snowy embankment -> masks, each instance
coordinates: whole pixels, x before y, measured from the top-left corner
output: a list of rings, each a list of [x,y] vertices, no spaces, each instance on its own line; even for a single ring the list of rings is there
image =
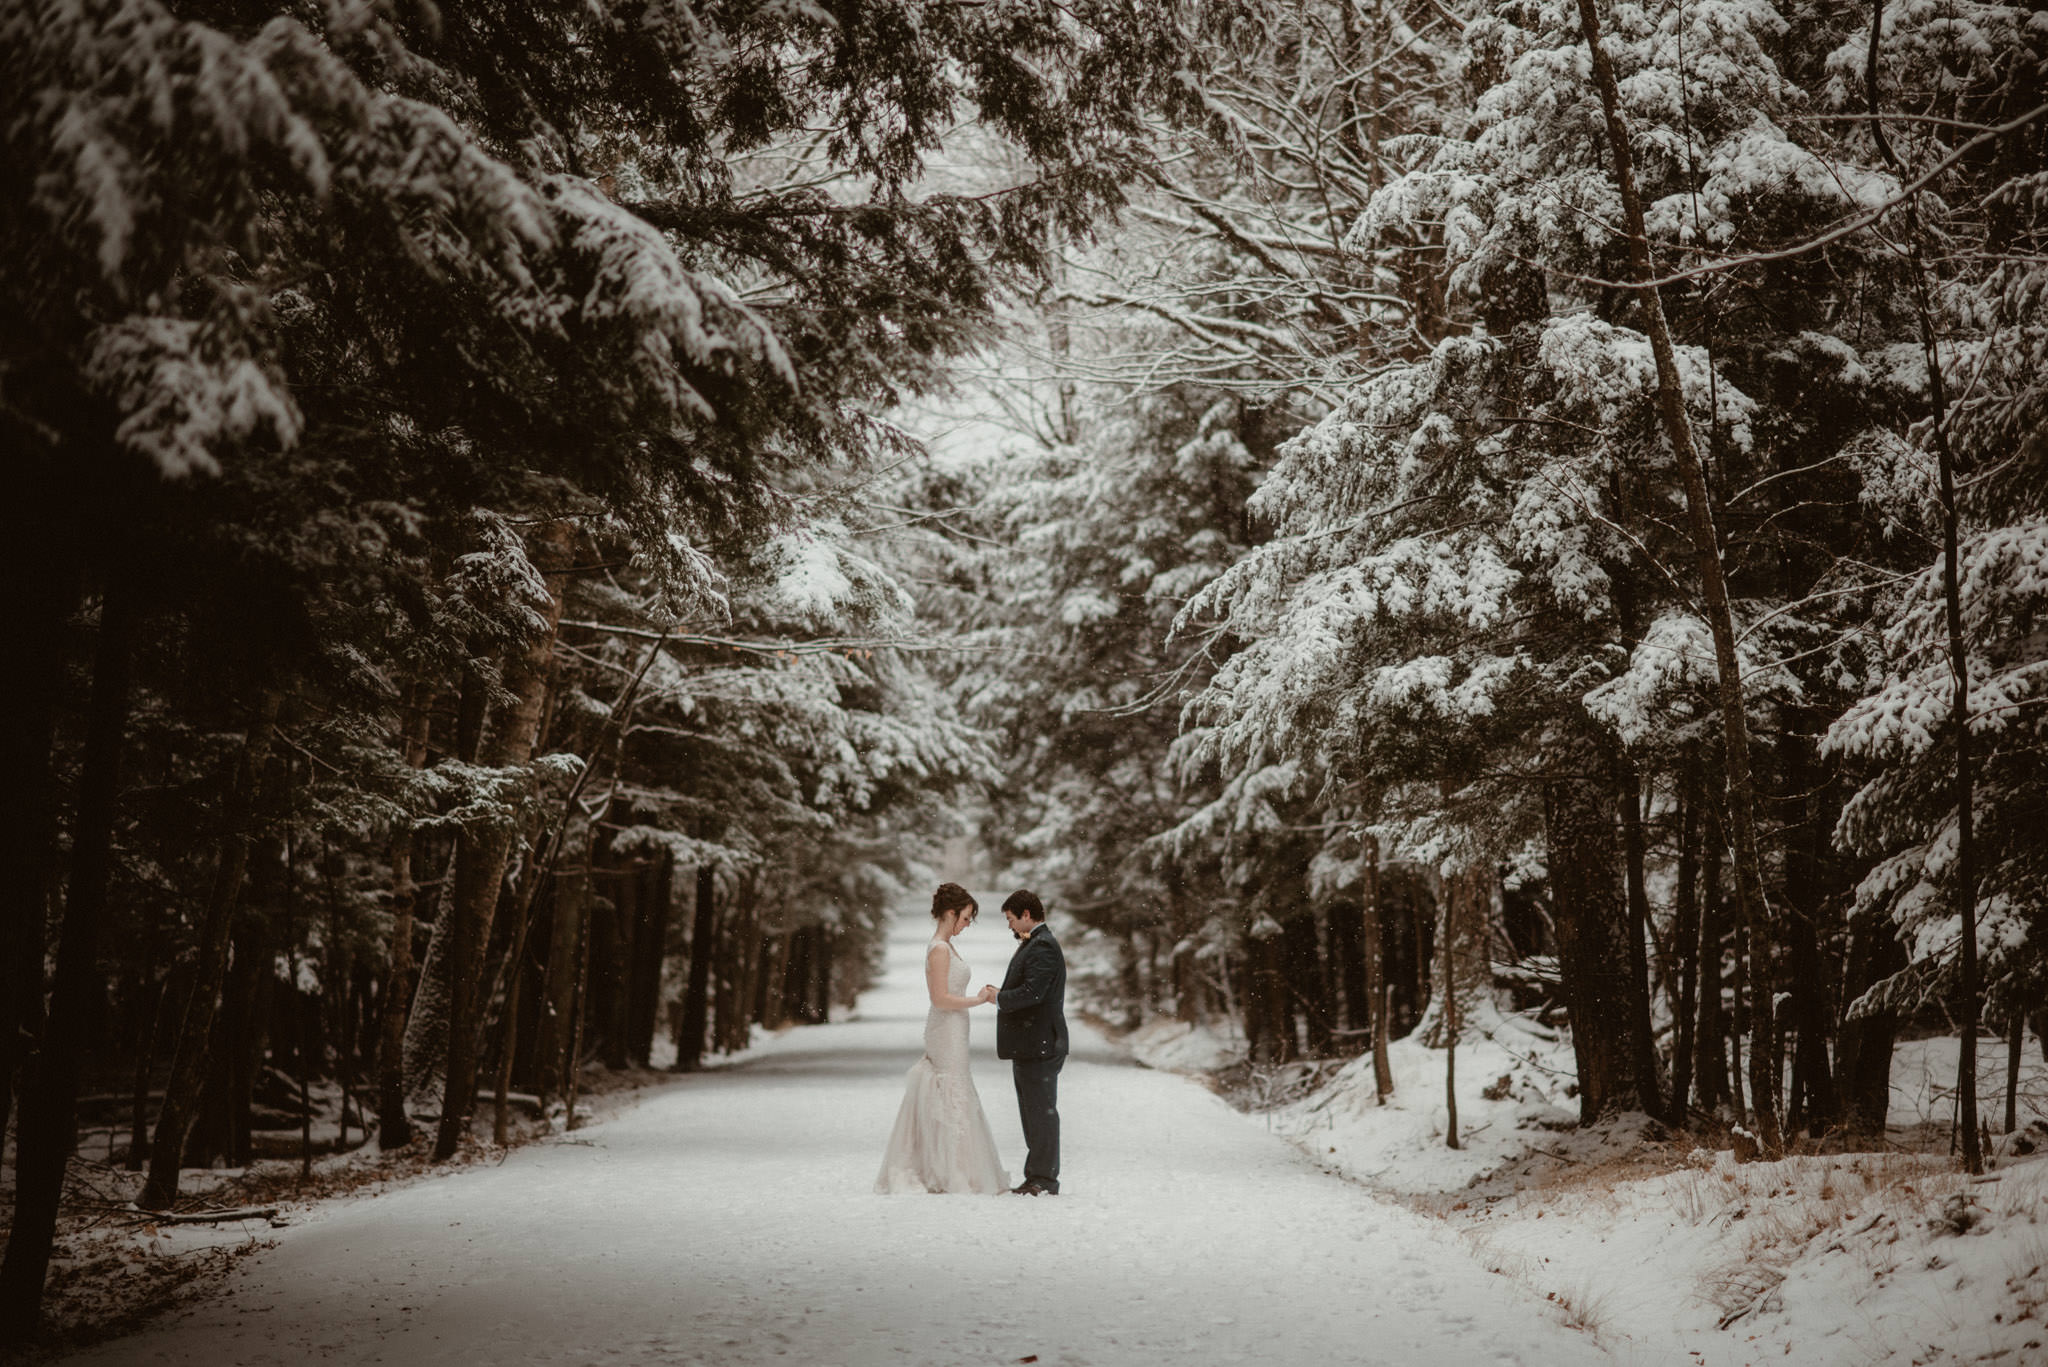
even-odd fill
[[[1361,1363],[1578,1367],[1606,1356],[1539,1294],[1487,1270],[1453,1230],[1319,1171],[1294,1148],[1190,1080],[1138,1067],[1076,1021],[1076,1054],[1063,1075],[1064,1194],[1056,1198],[877,1197],[871,1189],[906,1071],[921,1049],[923,916],[903,921],[884,981],[846,1022],[788,1031],[760,1044],[738,1065],[678,1080],[607,1122],[514,1151],[501,1163],[303,1212],[272,1249],[246,1258],[230,1292],[141,1334],[76,1355],[76,1363],[560,1363],[593,1360],[717,1364],[1081,1364]],[[985,1008],[973,1018],[976,1078],[1008,1166],[1021,1166],[1022,1143],[1006,1066],[993,1059],[993,1015]],[[980,982],[998,978],[1011,946],[1000,926],[981,924],[960,943]]]
[[[1890,1148],[1881,1153],[1807,1155],[1745,1165],[1634,1120],[1578,1132],[1569,1042],[1510,1018],[1493,1018],[1480,1039],[1460,1046],[1457,1064],[1461,1150],[1446,1147],[1445,1054],[1403,1039],[1389,1049],[1396,1089],[1383,1106],[1376,1100],[1370,1058],[1354,1060],[1265,1118],[1318,1162],[1379,1189],[1400,1193],[1462,1235],[1484,1263],[1551,1300],[1622,1362],[1720,1367],[1767,1362],[1826,1364],[2048,1363],[2048,1071],[2033,1041],[2020,1078],[2019,1135],[1994,1137],[1995,1168],[1982,1180],[1964,1177],[1943,1148],[1954,1093],[1955,1039],[1902,1043],[1894,1057]],[[1242,1058],[1241,1041],[1161,1021],[1131,1036],[1136,1055],[1157,1067],[1213,1068]],[[1987,1089],[2002,1098],[2005,1050],[1989,1046],[1981,1062]],[[2002,1120],[2002,1100],[1985,1097],[1984,1114]]]

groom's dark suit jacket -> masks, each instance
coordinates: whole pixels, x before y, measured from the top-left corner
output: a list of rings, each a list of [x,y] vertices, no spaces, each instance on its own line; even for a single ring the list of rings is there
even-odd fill
[[[1063,1014],[1066,968],[1062,952],[1048,926],[1041,924],[1022,944],[1011,961],[996,1003],[998,1007],[996,1039],[998,1057],[1006,1059],[1045,1059],[1065,1056],[1069,1051],[1067,1026]]]

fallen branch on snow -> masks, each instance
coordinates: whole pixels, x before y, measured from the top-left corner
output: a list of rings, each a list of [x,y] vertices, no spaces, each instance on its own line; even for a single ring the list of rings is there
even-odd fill
[[[137,1210],[136,1224],[177,1225],[227,1222],[254,1219],[275,1219],[281,1207],[272,1205],[244,1207],[220,1210],[187,1212],[154,1212]]]

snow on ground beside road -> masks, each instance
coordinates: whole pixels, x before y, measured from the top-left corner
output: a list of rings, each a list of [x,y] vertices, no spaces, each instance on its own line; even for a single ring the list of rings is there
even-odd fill
[[[1383,1191],[1414,1195],[1453,1191],[1563,1144],[1619,1152],[1636,1143],[1636,1131],[1578,1136],[1575,1063],[1568,1034],[1484,1006],[1465,1026],[1469,1037],[1457,1054],[1460,1149],[1446,1146],[1445,1054],[1412,1037],[1393,1040],[1387,1051],[1393,1087],[1383,1105],[1376,1096],[1371,1054],[1340,1061],[1299,1062],[1275,1068],[1245,1068],[1246,1039],[1233,1021],[1189,1024],[1159,1017],[1122,1036],[1119,1042],[1149,1068],[1190,1074],[1227,1073],[1235,1099],[1326,1166]],[[1114,948],[1105,937],[1085,935],[1078,956],[1091,963],[1083,980],[1114,981]]]
[[[1243,1035],[1231,1022],[1194,1024],[1161,1016],[1124,1037],[1120,1042],[1145,1066],[1171,1072],[1197,1074],[1219,1070],[1242,1059],[1246,1050]]]
[[[1985,1361],[2048,1365],[2048,1099],[2048,1071],[2033,1040],[2021,1071],[2018,1140],[1995,1135],[1996,1171],[1980,1183],[1962,1176],[1944,1149],[1956,1078],[1955,1038],[1901,1042],[1892,1063],[1891,1142],[1935,1151],[1812,1155],[1744,1165],[1628,1118],[1579,1131],[1569,1037],[1489,1016],[1483,1038],[1459,1045],[1457,1071],[1462,1150],[1445,1147],[1444,1052],[1397,1040],[1389,1050],[1396,1088],[1385,1107],[1375,1101],[1370,1058],[1354,1060],[1267,1117],[1275,1130],[1331,1169],[1386,1191],[1408,1194],[1463,1234],[1484,1263],[1557,1302],[1622,1362],[1730,1367],[1767,1361],[1864,1367]],[[2003,1120],[2004,1047],[1981,1050],[1982,1114],[1997,1127]]]
[[[1043,1364],[1383,1363],[1403,1367],[1579,1367],[1605,1356],[1541,1298],[1484,1269],[1449,1228],[1320,1172],[1284,1141],[1188,1079],[1134,1067],[1096,1033],[1074,1022],[1075,1053],[1062,1078],[1065,1194],[1055,1198],[877,1197],[870,1190],[925,1016],[920,968],[929,922],[920,914],[899,924],[884,981],[846,1022],[788,1031],[757,1046],[742,1064],[682,1079],[608,1122],[512,1152],[504,1162],[313,1210],[247,1261],[229,1293],[138,1335],[75,1355],[76,1364],[473,1363],[925,1364],[1006,1363],[1034,1356]],[[1022,1142],[1006,1066],[993,1059],[993,1011],[974,1015],[975,1076],[1008,1167],[1021,1168]],[[979,983],[999,979],[1011,945],[992,916],[960,942]]]
[[[1587,1136],[1560,1137],[1578,1127],[1574,1066],[1568,1039],[1516,1016],[1489,1011],[1472,1023],[1480,1038],[1461,1043],[1456,1060],[1460,1149],[1446,1144],[1445,1053],[1410,1037],[1390,1042],[1388,1053],[1394,1087],[1384,1106],[1376,1098],[1370,1054],[1347,1062],[1328,1084],[1275,1113],[1274,1126],[1341,1170],[1382,1190],[1411,1194],[1453,1191],[1564,1142],[1584,1143]],[[1633,1135],[1600,1136],[1601,1144],[1632,1142]]]
[[[1973,1182],[1942,1155],[1836,1154],[1738,1165],[1725,1153],[1697,1154],[1674,1171],[1626,1183],[1587,1182],[1512,1196],[1498,1204],[1473,1203],[1462,1224],[1480,1257],[1506,1274],[1567,1299],[1619,1363],[1696,1363],[1708,1367],[1777,1362],[1868,1367],[1987,1362],[2048,1364],[2048,1330],[2040,1316],[2048,1295],[2048,1163],[2029,1157]]]

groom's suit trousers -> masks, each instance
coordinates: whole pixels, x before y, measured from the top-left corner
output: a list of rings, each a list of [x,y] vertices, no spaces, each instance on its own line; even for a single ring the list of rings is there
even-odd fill
[[[1057,1107],[1057,1084],[1066,1056],[1058,1055],[1049,1058],[1013,1060],[1013,1075],[1027,1151],[1024,1170],[1025,1180],[1038,1183],[1051,1191],[1057,1191],[1060,1166],[1060,1125]]]

